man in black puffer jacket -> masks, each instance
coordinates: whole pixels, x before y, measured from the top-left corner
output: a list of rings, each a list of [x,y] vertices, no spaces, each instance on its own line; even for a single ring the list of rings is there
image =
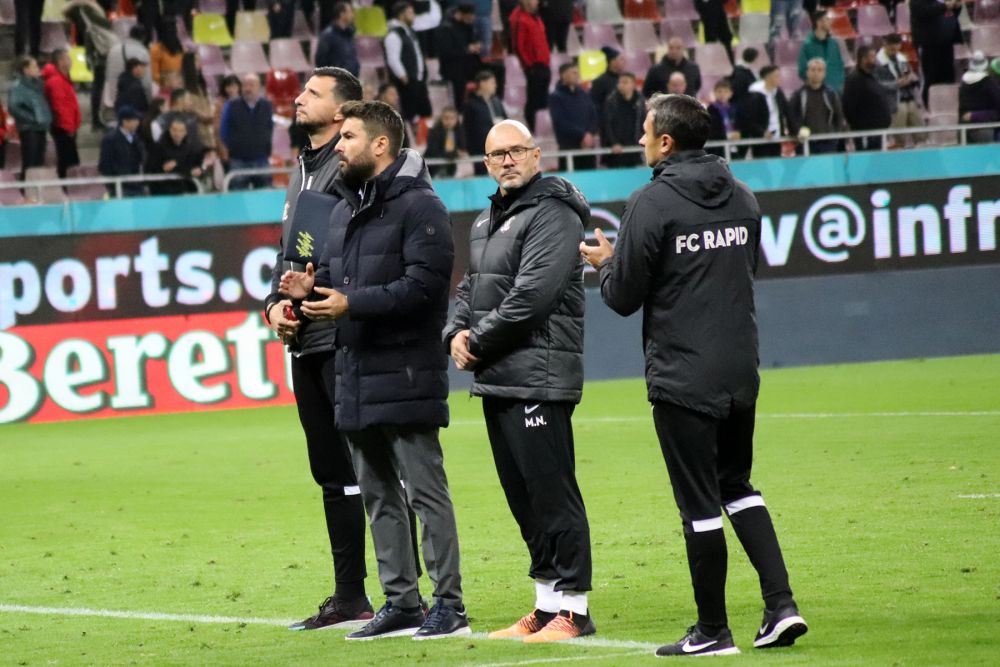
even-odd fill
[[[492,633],[490,638],[525,637],[528,642],[558,641],[595,632],[586,601],[591,585],[591,560],[588,519],[576,479],[571,415],[582,394],[583,317],[584,313],[583,266],[578,250],[590,208],[578,190],[565,179],[540,176],[540,153],[528,129],[518,121],[505,120],[492,127],[485,144],[487,169],[500,186],[489,208],[478,216],[471,229],[469,270],[459,287],[455,313],[443,335],[458,369],[475,371],[472,393],[484,397],[483,408],[497,470],[511,510],[520,527],[531,558],[530,574],[536,585],[536,608],[509,628]]]
[[[758,263],[761,211],[752,191],[735,179],[723,159],[702,150],[710,132],[711,117],[697,99],[684,95],[657,95],[650,101],[642,140],[648,165],[654,168],[652,181],[635,192],[627,202],[615,248],[598,232],[599,246],[580,246],[588,262],[600,269],[602,298],[614,311],[627,316],[642,307],[648,397],[653,406],[653,418],[682,522],[699,621],[678,642],[660,647],[656,655],[717,655],[739,653],[728,627],[725,599],[727,555],[722,516],[723,508],[759,576],[765,607],[763,623],[753,643],[760,648],[790,645],[808,629],[794,602],[778,541],[764,500],[750,483],[758,376],[758,343],[752,282]]]
[[[333,210],[329,237],[317,272],[287,272],[281,279],[281,291],[303,301],[300,311],[311,320],[337,320],[335,423],[348,441],[370,524],[386,603],[369,624],[346,638],[360,640],[408,634],[425,640],[471,633],[462,601],[457,530],[437,432],[449,420],[447,362],[439,337],[447,316],[449,286],[454,254],[448,212],[431,187],[427,167],[415,151],[400,151],[404,122],[390,106],[381,102],[348,102],[340,108],[344,120],[336,150],[342,166],[333,186],[343,199]],[[412,506],[425,531],[422,542],[428,573],[433,583],[435,603],[425,618],[420,606],[415,558],[411,546],[407,505]]]

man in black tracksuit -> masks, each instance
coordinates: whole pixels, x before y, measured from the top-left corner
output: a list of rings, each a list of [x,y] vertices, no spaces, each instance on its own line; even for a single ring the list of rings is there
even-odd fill
[[[759,384],[753,280],[758,261],[761,215],[757,201],[748,188],[734,178],[723,160],[702,150],[710,131],[710,115],[695,98],[683,95],[657,95],[650,103],[642,140],[648,165],[654,168],[652,181],[629,197],[615,248],[598,232],[599,246],[580,245],[587,261],[600,270],[602,299],[615,311],[625,316],[642,307],[648,396],[653,406],[653,416],[683,527],[699,620],[680,641],[661,647],[656,655],[701,655],[739,653],[728,627],[725,602],[727,552],[723,531],[722,508],[758,574],[765,604],[764,621],[754,641],[754,647],[787,646],[808,629],[794,602],[777,537],[761,494],[750,484],[755,406]]]
[[[336,149],[342,168],[333,185],[342,198],[331,214],[330,232],[317,272],[285,272],[280,287],[293,298],[305,298],[300,309],[311,320],[337,320],[336,385],[336,423],[349,445],[371,529],[386,604],[364,628],[346,636],[350,641],[411,634],[417,640],[471,634],[462,599],[458,536],[438,432],[449,423],[447,362],[439,337],[447,318],[448,294],[454,255],[449,214],[431,186],[428,170],[420,154],[408,149],[400,152],[404,125],[398,113],[383,102],[350,102],[340,107],[344,122]],[[433,584],[435,604],[425,617],[420,606],[415,558],[411,546],[408,506],[419,516],[423,529],[424,561]]]
[[[291,173],[282,222],[282,237],[272,276],[272,290],[265,302],[265,315],[272,329],[290,348],[293,385],[300,422],[305,433],[311,472],[322,492],[327,528],[334,562],[335,592],[321,604],[317,614],[290,627],[294,629],[319,629],[350,621],[371,619],[374,611],[365,594],[365,526],[363,505],[347,445],[334,427],[334,367],[336,329],[333,322],[286,319],[283,310],[292,303],[279,289],[280,276],[288,269],[304,269],[285,260],[285,253],[300,191],[309,190],[333,194],[332,184],[339,171],[339,162],[334,147],[342,121],[338,117],[342,102],[361,99],[361,86],[354,76],[340,68],[326,67],[316,69],[296,102],[296,122],[309,134],[310,146],[303,148],[299,158],[299,169]],[[317,255],[324,245],[321,239],[317,244]]]
[[[494,126],[485,140],[486,167],[500,186],[489,207],[478,216],[471,229],[469,269],[458,290],[454,316],[442,335],[458,368],[476,372],[471,394],[483,396],[483,409],[497,471],[509,504],[532,558],[529,573],[536,585],[536,609],[510,627],[490,634],[491,638],[523,637],[529,643],[563,640],[595,632],[587,607],[587,591],[591,590],[591,559],[588,520],[576,478],[571,415],[582,394],[583,318],[584,314],[583,267],[578,250],[590,208],[578,190],[562,178],[540,176],[540,153],[525,125],[508,119]]]

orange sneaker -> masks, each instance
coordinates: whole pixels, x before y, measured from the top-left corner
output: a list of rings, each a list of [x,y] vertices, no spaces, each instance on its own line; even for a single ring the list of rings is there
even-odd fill
[[[532,612],[518,620],[516,623],[507,628],[489,633],[488,638],[493,639],[522,638],[533,634],[543,629],[548,623],[558,615],[556,614],[535,609]]]
[[[580,615],[563,609],[560,613],[540,630],[524,639],[524,643],[542,643],[563,641],[596,633],[596,628],[589,615]]]

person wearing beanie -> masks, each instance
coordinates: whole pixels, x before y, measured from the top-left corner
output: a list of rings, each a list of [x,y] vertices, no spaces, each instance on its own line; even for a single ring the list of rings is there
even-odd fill
[[[607,67],[605,71],[591,82],[590,94],[598,114],[599,125],[603,123],[603,110],[604,104],[610,94],[616,90],[619,77],[625,70],[625,56],[613,47],[605,46],[601,50],[606,57]]]
[[[990,74],[990,64],[982,51],[976,51],[970,60],[967,71],[963,74],[958,92],[959,98],[959,119],[961,123],[986,123],[1000,121],[1000,84]],[[989,128],[968,131],[968,142],[973,143],[988,143],[996,140],[998,132]]]

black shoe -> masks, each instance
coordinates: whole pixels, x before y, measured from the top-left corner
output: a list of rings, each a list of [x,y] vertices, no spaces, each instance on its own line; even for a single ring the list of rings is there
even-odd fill
[[[289,630],[312,630],[332,628],[371,620],[374,616],[374,611],[369,601],[365,596],[352,600],[345,600],[336,596],[330,596],[319,607],[319,612],[314,616],[288,626]]]
[[[730,655],[739,654],[740,650],[734,644],[731,632],[728,628],[724,628],[714,637],[710,637],[702,633],[695,625],[687,629],[687,634],[675,643],[660,647],[654,654],[659,657],[672,656],[681,656]]]
[[[774,610],[765,610],[761,627],[757,633],[753,643],[755,648],[767,648],[791,646],[797,638],[803,635],[808,631],[808,627],[804,619],[800,616],[797,607],[793,604]]]
[[[446,606],[439,601],[427,614],[423,624],[413,636],[413,640],[421,640],[438,639],[447,637],[471,635],[471,630],[465,608],[458,609]]]
[[[370,622],[361,629],[346,636],[346,640],[371,640],[391,637],[412,635],[424,624],[424,615],[419,607],[409,609],[393,606],[388,600]]]

